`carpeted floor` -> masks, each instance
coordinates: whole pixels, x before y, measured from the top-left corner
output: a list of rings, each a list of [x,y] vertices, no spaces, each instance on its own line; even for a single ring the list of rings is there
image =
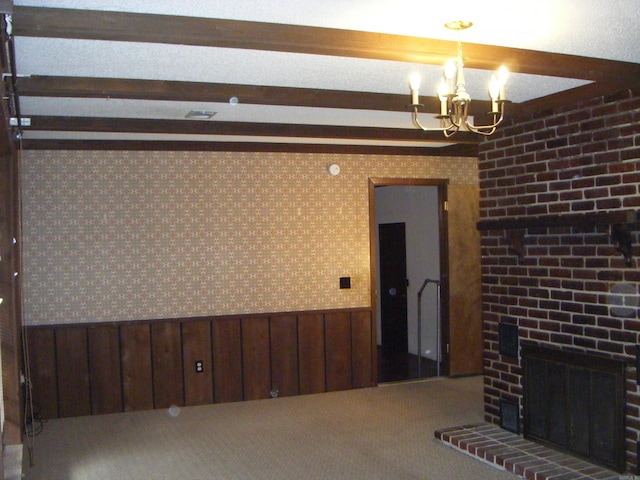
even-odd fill
[[[401,480],[406,479],[458,479],[493,480],[518,478],[451,449],[434,438],[434,431],[439,428],[483,421],[481,376],[456,379],[437,379],[357,390],[256,401],[181,408],[178,412],[163,410],[50,420],[35,440],[31,467],[25,450],[23,471],[27,480],[104,480],[243,479],[367,479]]]

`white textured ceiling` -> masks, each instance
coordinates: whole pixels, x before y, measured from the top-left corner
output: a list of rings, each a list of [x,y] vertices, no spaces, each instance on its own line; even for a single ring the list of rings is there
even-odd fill
[[[455,40],[455,34],[442,27],[447,20],[462,19],[474,21],[474,26],[462,33],[462,42],[496,45],[639,63],[640,51],[635,42],[640,31],[640,4],[635,0],[539,0],[532,2],[505,0],[459,0],[455,2],[403,0],[338,0],[312,1],[290,0],[177,1],[163,0],[15,0],[14,5],[163,14],[255,21],[356,30]],[[433,95],[440,73],[439,67],[412,63],[289,53],[178,45],[24,37],[16,37],[17,71],[18,75],[40,75],[129,78],[278,86],[399,94],[408,94],[408,77],[416,71],[422,76],[422,95]],[[23,116],[38,115],[182,119],[190,109],[216,110],[214,121],[225,121],[367,126],[411,128],[409,113],[350,110],[348,103],[341,109],[244,105],[241,97],[239,105],[182,102],[24,97],[20,101]],[[509,78],[508,95],[512,101],[521,102],[583,85],[586,81],[515,73]],[[490,72],[465,70],[468,89],[473,98],[487,99],[486,88]],[[24,138],[45,138],[53,134],[26,130]],[[70,131],[59,138],[81,138]],[[104,134],[83,133],[93,138],[103,138]]]

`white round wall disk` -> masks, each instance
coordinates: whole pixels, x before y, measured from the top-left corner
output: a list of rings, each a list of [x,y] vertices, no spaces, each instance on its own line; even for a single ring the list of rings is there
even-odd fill
[[[331,175],[335,176],[339,174],[340,172],[340,166],[336,164],[330,164],[328,167],[328,171]]]

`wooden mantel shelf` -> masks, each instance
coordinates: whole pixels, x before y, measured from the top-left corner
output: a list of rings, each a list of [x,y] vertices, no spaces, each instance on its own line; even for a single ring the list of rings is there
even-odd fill
[[[481,231],[504,230],[507,238],[511,245],[510,249],[521,258],[525,255],[525,232],[529,229],[551,228],[564,227],[591,228],[595,226],[608,226],[611,239],[615,246],[616,250],[622,254],[628,266],[632,266],[632,241],[630,231],[632,225],[637,226],[640,222],[640,212],[633,210],[621,210],[617,211],[576,213],[556,215],[548,215],[482,220],[477,223],[477,229]]]
[[[576,213],[568,214],[505,218],[482,220],[477,223],[477,229],[481,231],[498,230],[516,230],[534,228],[557,227],[591,227],[601,225],[628,224],[639,222],[639,212],[632,210],[621,210],[617,211]]]

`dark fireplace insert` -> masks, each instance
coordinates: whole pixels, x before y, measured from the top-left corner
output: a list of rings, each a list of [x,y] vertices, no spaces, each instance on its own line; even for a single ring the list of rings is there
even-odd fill
[[[523,369],[523,424],[525,437],[562,450],[620,472],[625,468],[624,438],[625,386],[625,362],[594,354],[569,352],[551,348],[532,345],[522,345]]]

